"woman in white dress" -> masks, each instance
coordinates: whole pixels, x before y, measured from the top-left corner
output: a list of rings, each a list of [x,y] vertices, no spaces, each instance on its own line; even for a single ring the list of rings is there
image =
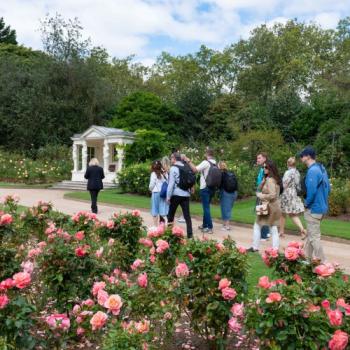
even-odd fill
[[[280,220],[280,237],[284,236],[286,217],[289,216],[297,227],[299,228],[302,239],[306,239],[306,230],[303,225],[300,219],[300,215],[304,212],[305,208],[301,199],[298,195],[298,191],[301,187],[301,180],[299,171],[296,168],[296,162],[295,157],[290,157],[287,162],[288,169],[285,173],[283,177],[283,192],[280,199],[281,203],[282,216]]]

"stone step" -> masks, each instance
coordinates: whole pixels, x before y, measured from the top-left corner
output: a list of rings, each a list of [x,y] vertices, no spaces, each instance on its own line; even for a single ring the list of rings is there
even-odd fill
[[[73,181],[66,180],[54,184],[49,188],[53,189],[70,190],[78,190],[83,191],[81,190],[86,190],[87,182],[85,181]],[[104,189],[110,189],[117,188],[117,184],[113,183],[104,183]]]

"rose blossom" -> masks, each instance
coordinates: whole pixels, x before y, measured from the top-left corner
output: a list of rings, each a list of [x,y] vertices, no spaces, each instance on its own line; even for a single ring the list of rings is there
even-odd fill
[[[273,258],[277,258],[278,256],[278,249],[274,248],[268,248],[265,250],[265,254],[270,257]]]
[[[90,321],[91,326],[93,331],[101,328],[104,326],[108,317],[106,313],[99,311],[93,315],[93,316]]]
[[[101,290],[105,288],[106,287],[106,283],[102,281],[103,282],[95,282],[93,285],[92,289],[92,293],[95,297],[98,293],[100,289]]]
[[[346,349],[348,343],[348,339],[349,337],[347,333],[340,330],[336,330],[333,336],[329,342],[328,345],[330,349],[331,350],[342,350]]]
[[[138,268],[144,264],[144,261],[140,259],[136,259],[131,266],[131,269],[134,271],[138,269]]]
[[[233,317],[228,321],[228,323],[229,327],[231,331],[238,333],[241,329],[242,327],[240,323],[238,322],[237,318]]]
[[[114,244],[115,240],[112,238],[110,238],[108,242],[108,246],[112,246]]]
[[[271,292],[266,299],[266,303],[272,303],[281,301],[282,297],[280,293],[276,292]]]
[[[97,258],[101,258],[103,253],[104,249],[105,248],[101,247],[95,252],[95,255]]]
[[[14,283],[17,288],[22,289],[26,287],[30,284],[31,280],[31,277],[29,273],[25,272],[20,272],[13,275],[13,279]]]
[[[236,249],[238,249],[239,253],[244,254],[246,254],[247,250],[245,247],[240,246]]]
[[[153,243],[151,239],[147,238],[140,238],[139,241],[139,243],[145,246],[150,248],[153,247]]]
[[[230,282],[227,278],[223,278],[225,279],[221,279],[219,282],[219,286],[218,289],[221,290],[226,288],[230,286],[231,284],[231,280]]]
[[[322,307],[327,310],[330,309],[330,302],[327,300],[323,300],[321,303]]]
[[[13,217],[9,214],[5,214],[0,217],[0,226],[3,226],[11,224],[13,221]]]
[[[41,249],[42,249],[47,246],[47,243],[44,241],[42,241],[38,243],[38,247]]]
[[[350,304],[347,304],[343,298],[341,298],[337,300],[336,304],[338,307],[342,307],[345,311],[346,316],[349,316],[350,314]]]
[[[292,241],[288,243],[287,246],[287,247],[291,247],[299,249],[301,249],[303,245],[303,243],[295,241]]]
[[[84,239],[85,238],[85,234],[84,231],[79,231],[75,233],[75,238],[80,241]]]
[[[78,327],[76,332],[78,336],[82,336],[85,332],[85,329],[81,327]]]
[[[51,315],[50,315],[45,318],[46,323],[53,329],[61,329],[65,331],[69,329],[70,327],[70,319],[64,314],[53,314]]]
[[[9,303],[9,299],[7,295],[5,294],[0,294],[0,309],[2,309]]]
[[[109,296],[107,292],[105,290],[101,289],[100,291],[99,289],[97,296],[98,304],[102,306],[104,305],[107,300]]]
[[[41,254],[42,252],[43,251],[39,248],[35,248],[30,250],[29,251],[27,255],[28,258],[32,258],[37,256]]]
[[[343,315],[341,311],[337,309],[335,310],[329,310],[331,309],[327,310],[327,314],[331,325],[334,326],[340,326],[342,323]]]
[[[301,278],[298,274],[294,274],[293,277],[294,280],[299,284],[303,283],[302,282],[302,279]]]
[[[82,303],[82,305],[87,305],[85,306],[92,307],[94,305],[94,301],[91,299],[86,299],[88,300],[84,300]],[[103,281],[102,283],[104,283]]]
[[[290,261],[294,261],[298,259],[299,257],[299,249],[294,247],[287,247],[285,250],[285,258]]]
[[[263,276],[259,278],[259,281],[258,286],[265,289],[269,289],[271,286],[271,284],[269,280],[268,276]]]
[[[158,241],[157,239],[156,245],[157,247],[156,252],[160,254],[164,253],[168,248],[169,250],[169,245],[167,241],[160,239]]]
[[[154,264],[156,259],[155,255],[151,255],[150,258],[149,257],[151,263]]]
[[[85,246],[80,246],[75,249],[75,255],[78,257],[84,257],[87,253],[87,251],[90,247],[87,245],[83,245]]]
[[[184,230],[180,227],[174,226],[172,229],[172,234],[178,237],[182,237],[180,238],[184,237]]]
[[[137,281],[138,281],[138,285],[142,288],[146,288],[148,283],[147,274],[148,273],[143,273],[139,275]]]
[[[226,300],[231,300],[235,298],[237,294],[237,291],[236,293],[235,289],[227,287],[228,288],[225,288],[221,290],[223,298]]]
[[[137,322],[135,323],[135,327],[138,333],[145,333],[149,332],[150,323],[151,322],[147,320],[143,320],[139,322]]]
[[[116,295],[110,295],[106,301],[105,300],[104,307],[105,307],[110,310],[113,314],[114,315],[119,315],[121,308],[123,304],[122,300],[120,296],[115,294]]]
[[[320,307],[316,305],[312,304],[310,304],[307,309],[307,311],[312,312],[316,312],[320,311]]]
[[[215,245],[217,250],[219,251],[223,251],[225,248],[225,247],[222,243],[218,243]]]
[[[322,264],[317,266],[314,270],[315,273],[322,277],[327,277],[332,275],[335,271],[335,269],[333,265],[329,263],[325,263],[327,264]]]
[[[185,264],[187,263],[179,263],[176,267],[175,271],[176,275],[178,278],[183,277],[187,277],[189,274],[189,270],[187,265]]]
[[[15,286],[15,282],[10,278],[8,278],[0,282],[0,291],[4,291],[8,289],[13,288]]]
[[[72,310],[73,314],[76,315],[81,311],[81,309],[80,305],[76,304],[76,306],[75,304]]]
[[[108,220],[106,224],[106,227],[109,229],[113,229],[115,224],[113,220]]]
[[[233,304],[230,310],[233,315],[233,316],[238,317],[242,317],[244,313],[244,307],[243,303],[237,303]]]
[[[139,210],[133,210],[132,213],[132,215],[136,217],[140,217],[141,213]]]

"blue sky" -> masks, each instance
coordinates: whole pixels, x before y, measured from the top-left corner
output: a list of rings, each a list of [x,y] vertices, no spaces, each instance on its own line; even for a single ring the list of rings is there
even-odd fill
[[[105,47],[112,56],[121,58],[132,54],[136,54],[136,59],[146,64],[152,64],[158,55],[163,51],[167,51],[173,54],[183,54],[196,51],[202,43],[214,49],[220,49],[241,38],[247,38],[253,28],[263,23],[270,25],[276,22],[284,22],[292,18],[297,18],[302,21],[313,21],[325,28],[335,28],[337,23],[340,19],[350,15],[350,0],[45,0],[12,0],[10,1],[0,1],[0,15],[16,30],[19,43],[38,49],[42,48],[39,30],[39,20],[49,13],[53,15],[57,12],[67,18],[79,17],[84,30],[84,35],[91,38],[93,45]]]

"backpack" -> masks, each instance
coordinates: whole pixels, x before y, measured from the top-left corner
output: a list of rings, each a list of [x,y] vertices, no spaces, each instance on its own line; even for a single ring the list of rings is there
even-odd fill
[[[222,187],[226,192],[231,193],[232,193],[238,190],[238,182],[235,174],[232,172],[227,171],[222,174]]]
[[[222,178],[222,172],[217,166],[217,165],[209,161],[210,166],[207,177],[206,176],[205,180],[207,187],[215,189],[215,188],[219,188],[221,186]]]
[[[191,167],[186,163],[185,162],[183,166],[174,165],[179,169],[180,178],[179,182],[177,185],[181,190],[187,191],[193,187],[195,185],[196,181],[196,176]]]

